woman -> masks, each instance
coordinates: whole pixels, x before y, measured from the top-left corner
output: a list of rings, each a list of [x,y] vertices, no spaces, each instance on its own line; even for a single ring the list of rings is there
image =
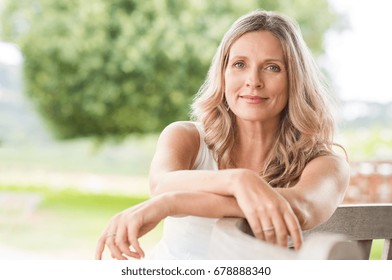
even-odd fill
[[[145,255],[137,240],[166,217],[163,238],[153,252],[152,258],[167,259],[202,259],[207,258],[209,240],[212,228],[217,218],[228,217],[245,217],[257,238],[286,247],[290,236],[296,249],[300,248],[302,241],[301,230],[311,229],[328,219],[342,200],[349,178],[348,163],[332,151],[334,123],[325,101],[326,93],[320,81],[319,72],[295,24],[284,16],[272,12],[256,11],[239,18],[226,33],[214,57],[206,80],[199,92],[192,107],[196,122],[177,122],[168,126],[160,136],[150,170],[150,186],[153,196],[150,200],[117,214],[111,221],[98,242],[96,258],[101,259],[105,244],[115,259],[141,258]]]

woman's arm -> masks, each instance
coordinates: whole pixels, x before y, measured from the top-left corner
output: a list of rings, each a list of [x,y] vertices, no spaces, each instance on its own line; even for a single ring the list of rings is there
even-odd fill
[[[155,197],[140,206],[130,208],[115,216],[110,223],[99,241],[97,257],[101,254],[106,243],[115,258],[124,258],[123,254],[134,257],[139,257],[143,254],[137,240],[141,236],[150,230],[162,219],[170,215],[190,215],[215,218],[231,216],[246,217],[256,237],[269,242],[287,246],[287,236],[291,235],[295,248],[299,248],[302,242],[301,227],[306,228],[315,226],[328,218],[333,212],[343,196],[348,181],[348,166],[340,159],[336,157],[321,157],[310,162],[306,167],[299,181],[294,187],[287,189],[273,189],[256,173],[247,169],[232,169],[216,171],[191,170],[197,155],[200,143],[198,132],[192,123],[174,123],[164,130],[158,142],[156,154],[152,163],[150,175],[151,190]],[[110,238],[106,233],[116,232],[116,238]],[[134,253],[129,250],[130,244],[134,249]]]
[[[235,169],[222,170],[218,172],[210,170],[191,170],[195,162],[200,144],[200,137],[197,129],[193,123],[187,122],[176,122],[165,128],[158,139],[156,151],[151,164],[149,177],[150,181],[150,191],[153,196],[164,192],[181,191],[185,190],[190,191],[197,191],[214,193],[224,195],[232,195],[228,190],[228,186],[232,184],[239,171]]]
[[[234,197],[226,197],[210,193],[196,192],[191,193],[182,191],[180,192],[164,193],[156,196],[142,203],[124,210],[113,217],[104,231],[98,241],[95,259],[102,259],[102,254],[106,245],[109,249],[113,258],[120,259],[126,259],[127,257],[140,258],[144,257],[144,252],[139,243],[138,239],[145,234],[153,229],[160,221],[168,216],[188,215],[217,218],[228,216],[244,217],[238,206]],[[211,215],[210,211],[213,207],[215,210]]]
[[[184,190],[191,192],[206,192],[235,198],[238,204],[238,212],[245,216],[257,238],[273,243],[277,243],[283,246],[287,246],[287,236],[291,234],[296,248],[300,247],[302,240],[301,230],[298,220],[286,199],[274,190],[261,178],[255,172],[245,169],[229,169],[216,171],[204,170],[191,170],[196,159],[200,144],[200,136],[194,124],[181,122],[170,125],[163,131],[158,141],[155,155],[151,165],[150,174],[150,187],[153,195]],[[215,217],[219,214],[225,216],[231,214],[220,211],[228,211],[224,208],[220,209],[221,205],[210,203],[211,207],[206,210],[207,217]],[[190,204],[185,206],[190,208],[199,206]],[[274,231],[266,230],[273,227]]]
[[[291,188],[277,189],[275,190],[287,199],[300,221],[303,230],[308,230],[324,222],[329,219],[338,206],[342,201],[349,182],[350,170],[348,163],[339,156],[324,156],[316,158],[307,164],[297,184]]]
[[[157,151],[151,166],[150,177],[150,187],[153,195],[162,193],[182,190],[208,192],[228,196],[241,196],[241,192],[247,192],[252,193],[252,187],[243,188],[250,185],[260,188],[261,184],[264,193],[269,185],[265,182],[253,171],[244,169],[228,169],[218,171],[190,170],[194,163],[200,143],[198,131],[192,123],[176,123],[167,127],[163,132],[157,144]],[[316,158],[307,164],[297,184],[290,188],[279,188],[273,189],[287,200],[297,216],[303,229],[310,229],[328,219],[342,200],[349,181],[349,167],[347,162],[340,157],[331,155]],[[253,197],[255,197],[255,203],[260,203],[260,195],[253,191]],[[246,203],[252,208],[257,207],[251,203]],[[244,205],[243,211],[248,207]]]
[[[164,193],[158,196],[163,196],[167,204],[169,216],[194,216],[214,218],[235,217],[245,217],[236,200],[233,196],[225,196],[204,192],[197,192],[180,191],[174,192]]]
[[[302,229],[309,229],[320,224],[325,221],[331,216],[342,199],[348,184],[349,174],[349,168],[346,161],[336,156],[324,156],[316,158],[307,164],[297,184],[290,188],[281,188],[273,189],[253,171],[245,169],[231,169],[216,171],[190,170],[196,158],[200,143],[198,131],[192,123],[175,123],[164,130],[158,142],[156,154],[152,163],[150,175],[151,190],[153,194],[183,190],[198,192],[206,192],[235,197],[241,212],[247,219],[256,237],[275,243],[284,244],[285,237],[289,233],[297,238],[297,245],[301,242],[298,231]],[[270,228],[277,227],[275,235],[270,238],[271,232],[264,233],[262,228]],[[297,230],[297,222],[292,217],[292,209],[300,225]],[[214,206],[207,212],[212,216],[216,210]]]

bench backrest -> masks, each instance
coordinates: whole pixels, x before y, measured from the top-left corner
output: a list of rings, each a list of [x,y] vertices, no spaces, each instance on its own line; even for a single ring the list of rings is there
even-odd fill
[[[381,239],[385,240],[381,259],[392,260],[392,204],[368,204],[364,205],[343,205],[339,207],[328,221],[310,231],[304,232],[305,243],[299,252],[297,252],[257,240],[253,236],[249,226],[245,219],[235,218],[225,218],[219,220],[213,230],[210,247],[210,257],[216,259],[369,259],[372,242],[376,239]]]
[[[369,259],[371,248],[373,240],[380,239],[385,240],[381,259],[392,260],[392,204],[356,204],[354,205],[341,205],[327,222],[306,233],[306,235],[318,232],[324,232],[342,234],[349,240],[357,242],[364,253],[364,258]]]

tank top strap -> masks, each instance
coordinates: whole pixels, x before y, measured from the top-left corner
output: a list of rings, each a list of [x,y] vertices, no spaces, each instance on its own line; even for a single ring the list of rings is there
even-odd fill
[[[198,154],[195,161],[193,168],[195,170],[218,170],[218,165],[213,155],[213,153],[208,147],[204,140],[205,136],[205,131],[203,125],[199,122],[194,122],[194,124],[197,129],[199,133],[200,138],[200,142]]]

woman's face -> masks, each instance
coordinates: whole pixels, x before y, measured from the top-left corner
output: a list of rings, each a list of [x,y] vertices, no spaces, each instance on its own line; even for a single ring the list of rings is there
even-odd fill
[[[230,49],[228,63],[225,73],[225,96],[231,111],[240,119],[248,121],[271,122],[278,122],[280,114],[287,104],[288,96],[288,81],[283,50],[280,41],[271,33],[267,31],[260,31],[258,32],[250,32],[243,35],[234,42]]]

